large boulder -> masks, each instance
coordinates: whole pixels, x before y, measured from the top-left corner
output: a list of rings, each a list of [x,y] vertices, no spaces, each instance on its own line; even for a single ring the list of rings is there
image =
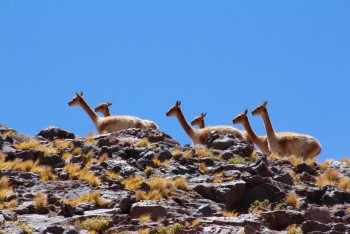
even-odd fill
[[[289,226],[289,225],[296,224],[300,224],[305,221],[305,217],[304,213],[296,211],[290,210],[275,210],[277,211],[273,211],[263,212],[262,215],[267,225],[270,229],[277,230],[283,230]]]
[[[213,184],[207,183],[203,183],[199,184],[194,187],[194,190],[205,198],[221,203],[225,204],[228,209],[232,209],[233,206],[242,199],[243,196],[245,191],[245,182],[241,180],[237,180],[239,181],[232,181],[219,184],[211,183]]]
[[[328,207],[321,207],[311,206],[307,208],[306,214],[307,220],[316,221],[323,223],[331,223],[332,221],[331,214]]]
[[[38,136],[42,137],[49,140],[60,139],[74,139],[75,137],[76,136],[72,133],[57,127],[51,126],[50,126],[41,130],[37,135]]]

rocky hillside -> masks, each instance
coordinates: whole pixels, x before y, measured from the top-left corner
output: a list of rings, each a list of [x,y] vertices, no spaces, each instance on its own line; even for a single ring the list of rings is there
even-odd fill
[[[59,128],[51,127],[42,130],[34,137],[24,136],[4,126],[0,127],[0,233],[70,233],[227,233],[350,233],[350,160],[328,161],[321,164],[305,162],[295,157],[281,158],[276,155],[266,156],[256,151],[253,147],[230,135],[222,136],[213,133],[207,141],[209,148],[199,147],[181,146],[167,134],[156,130],[131,129],[108,135],[80,137]]]

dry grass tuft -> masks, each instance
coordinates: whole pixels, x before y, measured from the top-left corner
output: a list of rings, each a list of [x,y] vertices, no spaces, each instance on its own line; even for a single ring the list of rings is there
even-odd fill
[[[170,166],[169,160],[168,162],[167,160],[162,162],[158,159],[156,158],[155,158],[151,161],[153,161],[154,167],[158,168],[159,167],[164,166],[165,168],[169,168]]]
[[[227,163],[232,164],[241,164],[245,162],[245,159],[242,157],[231,157],[227,162]]]
[[[72,158],[72,154],[69,152],[63,152],[61,156],[64,160],[70,160]]]
[[[227,210],[223,211],[222,215],[225,217],[235,217],[239,216],[239,213],[238,212],[230,211],[225,211]]]
[[[94,138],[93,140],[94,134],[94,132],[90,132],[84,139],[83,137],[83,141],[86,143],[90,144],[94,144],[95,142]]]
[[[54,140],[54,143],[56,147],[61,149],[65,149],[69,148],[72,149],[74,148],[74,144],[72,142],[65,140],[58,139]]]
[[[157,190],[151,191],[147,193],[143,191],[138,190],[138,191],[135,192],[135,197],[137,201],[142,200],[161,200],[163,199],[163,195]]]
[[[199,148],[201,149],[196,149],[195,151],[195,155],[197,155],[199,157],[214,157],[213,153],[209,150],[206,148]]]
[[[208,169],[206,166],[207,165],[203,162],[201,163],[199,163],[198,167],[199,169],[202,173],[206,173]]]
[[[192,221],[190,223],[189,221],[185,221],[184,226],[187,228],[195,228],[199,225],[201,220],[200,218],[197,218]]]
[[[108,171],[105,171],[105,175],[112,179],[120,179],[123,177],[119,175],[121,174],[114,172],[110,171],[106,170]]]
[[[99,233],[103,233],[107,228],[108,227],[111,220],[110,218],[104,217],[95,217],[91,218],[88,218],[82,221],[78,221],[74,222],[74,226],[78,228],[79,229],[84,229],[92,231],[95,231]]]
[[[39,191],[35,194],[35,195],[34,199],[33,204],[37,209],[40,209],[47,206],[47,195]]]
[[[104,154],[98,159],[98,163],[99,165],[104,162],[108,160],[109,160],[109,158],[107,154],[106,153]]]
[[[277,160],[281,160],[282,159],[279,155],[275,153],[271,153],[268,158],[268,159],[272,161]]]
[[[70,178],[77,178],[80,180],[88,182],[91,185],[95,187],[100,185],[101,182],[100,181],[98,177],[92,172],[91,172],[86,168],[81,169],[80,166],[79,166],[72,164],[68,164],[62,169],[65,171],[69,174]]]
[[[153,171],[154,169],[151,167],[145,167],[147,168],[143,171],[148,175],[150,175]]]
[[[174,179],[173,182],[174,186],[179,189],[187,191],[188,189],[188,184],[186,179],[182,177],[178,177]]]
[[[348,158],[344,158],[339,161],[340,162],[349,166],[350,166],[350,159]]]
[[[144,138],[134,144],[134,146],[139,147],[144,147],[142,148],[148,147],[149,143],[149,142],[148,138]]]
[[[139,229],[138,232],[140,234],[150,234],[150,229],[148,228],[141,228],[143,229]]]
[[[144,214],[138,217],[138,219],[141,223],[145,223],[150,222],[152,221],[151,216],[151,214],[149,213],[145,214]]]
[[[328,167],[334,164],[334,160],[328,159],[329,160],[325,160],[323,163],[319,164],[319,168],[324,171],[328,169]]]
[[[292,206],[294,208],[299,208],[300,204],[300,199],[298,195],[293,191],[292,191],[286,196],[285,201],[285,202],[288,206]]]
[[[77,147],[73,149],[72,154],[75,155],[81,155],[82,151],[81,152],[81,148]]]
[[[296,225],[297,224],[292,224],[294,225],[291,225],[287,228],[288,234],[301,234],[303,233],[301,227]]]
[[[41,144],[40,142],[33,138],[31,138],[18,144],[14,144],[14,146],[18,149],[25,150],[30,149],[44,152],[44,154],[57,154],[58,152],[58,150],[57,149],[53,147],[49,147]]]
[[[350,188],[350,178],[348,176],[344,176],[342,177],[341,177],[338,184],[338,188],[345,190],[349,190]]]
[[[332,169],[328,170],[324,171],[325,172],[321,174],[316,177],[316,185],[320,187],[327,185],[330,185],[335,186],[337,181],[339,180],[339,173],[337,169]]]
[[[69,205],[75,206],[81,203],[88,202],[90,202],[96,206],[103,208],[107,207],[109,205],[110,201],[100,196],[100,191],[98,190],[91,193],[85,194],[75,199],[70,199],[72,200],[67,199],[63,199],[61,200],[65,203],[71,204]]]
[[[136,190],[139,186],[144,180],[144,178],[142,177],[136,177],[136,178],[133,176],[129,176],[129,177],[123,180],[122,179],[122,183],[125,185],[125,189],[130,190]]]
[[[179,148],[177,149],[175,149],[175,150],[171,152],[173,156],[180,155],[183,153],[181,149]]]

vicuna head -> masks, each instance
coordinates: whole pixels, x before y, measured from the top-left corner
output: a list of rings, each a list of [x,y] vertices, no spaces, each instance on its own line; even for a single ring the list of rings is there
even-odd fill
[[[248,110],[246,108],[246,110],[238,115],[233,119],[233,123],[236,124],[244,124],[245,120],[246,122],[247,114]]]
[[[194,126],[195,126],[195,125],[200,127],[201,126],[203,125],[204,119],[206,115],[206,113],[202,113],[202,114],[196,117],[191,121],[191,125]]]
[[[75,95],[68,103],[69,106],[80,106],[83,100],[83,93],[82,91],[79,95],[76,91],[75,94]]]
[[[252,115],[256,116],[257,115],[262,115],[266,109],[266,106],[268,102],[266,100],[264,103],[258,106],[252,111]]]
[[[110,110],[109,109],[108,107],[112,105],[112,103],[110,102],[106,102],[108,103],[101,103],[95,108],[95,112],[105,113]]]
[[[177,101],[175,105],[170,108],[166,113],[166,116],[177,116],[178,112],[180,109],[181,101]]]

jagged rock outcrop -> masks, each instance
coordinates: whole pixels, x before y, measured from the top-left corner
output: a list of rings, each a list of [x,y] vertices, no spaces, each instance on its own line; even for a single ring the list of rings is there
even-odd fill
[[[315,163],[309,164],[289,158],[278,158],[268,157],[255,150],[252,146],[231,135],[221,136],[214,131],[207,140],[209,148],[201,146],[182,146],[168,135],[158,130],[127,129],[119,132],[91,137],[79,137],[68,131],[55,127],[45,128],[34,137],[20,135],[12,129],[0,124],[0,233],[26,233],[30,230],[37,233],[85,233],[88,229],[106,233],[209,233],[271,233],[295,229],[299,232],[330,233],[350,233],[350,163],[346,160],[325,165]]]

